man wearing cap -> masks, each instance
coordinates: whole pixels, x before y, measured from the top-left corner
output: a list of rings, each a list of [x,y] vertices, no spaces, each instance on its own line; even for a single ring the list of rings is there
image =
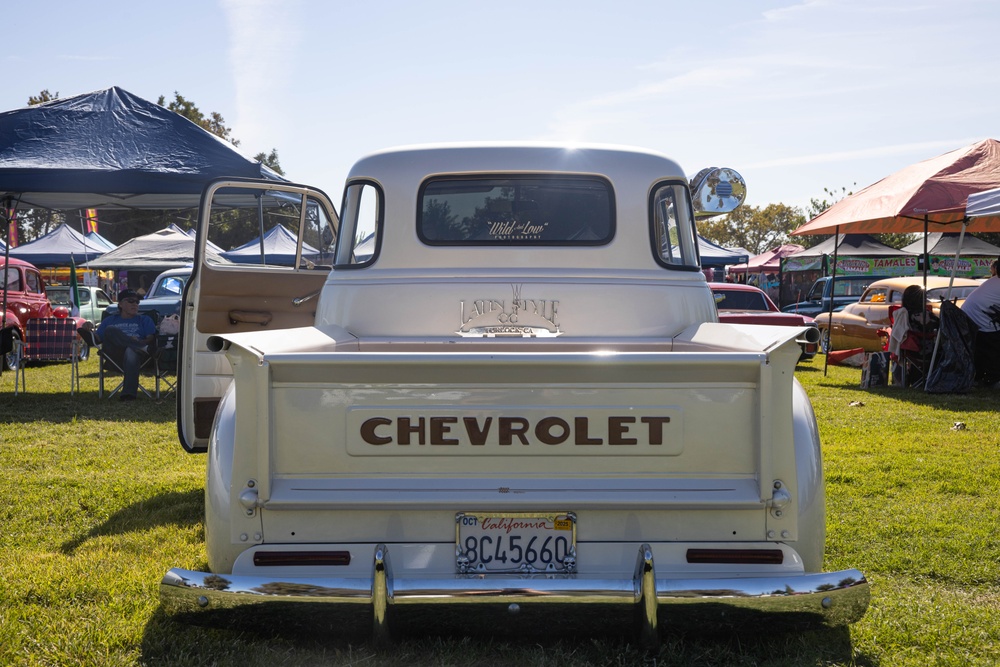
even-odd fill
[[[149,316],[139,314],[139,295],[135,290],[125,289],[118,294],[119,313],[105,317],[96,330],[97,341],[103,344],[102,351],[122,368],[124,375],[124,380],[120,400],[124,401],[135,400],[138,389],[139,370],[145,358],[154,354],[156,331],[155,323]],[[83,327],[89,331],[93,329],[92,323],[88,322]]]

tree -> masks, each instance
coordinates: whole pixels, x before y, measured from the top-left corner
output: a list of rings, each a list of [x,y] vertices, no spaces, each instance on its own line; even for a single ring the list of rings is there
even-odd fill
[[[767,250],[788,242],[790,232],[805,223],[805,216],[800,209],[780,204],[770,204],[763,208],[744,206],[725,216],[699,223],[699,233],[706,238],[724,247],[741,247],[754,254],[759,254]]]
[[[262,163],[270,168],[280,175],[285,175],[280,165],[278,154],[276,149],[272,148],[269,154],[262,152],[254,156],[255,160]]]
[[[183,116],[209,132],[231,143],[235,146],[239,146],[241,142],[231,136],[231,128],[226,126],[224,118],[217,112],[212,112],[206,117],[193,102],[186,99],[175,90],[174,98],[169,104],[165,104],[165,97],[161,95],[157,100],[157,104]]]
[[[60,93],[56,92],[55,94],[50,93],[48,89],[43,89],[37,97],[33,96],[29,96],[28,105],[31,106],[58,99]]]
[[[156,103],[183,116],[208,131],[231,143],[235,146],[240,146],[240,141],[231,136],[231,128],[227,127],[223,116],[217,112],[213,112],[206,116],[192,101],[188,100],[175,91],[174,98],[169,104],[165,104],[165,97],[161,95]],[[284,175],[276,148],[272,148],[270,153],[261,152],[255,155],[254,159],[268,166],[280,175]]]

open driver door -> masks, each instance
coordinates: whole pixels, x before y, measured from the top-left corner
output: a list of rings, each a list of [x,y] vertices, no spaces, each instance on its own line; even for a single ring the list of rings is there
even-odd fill
[[[215,414],[222,396],[232,382],[232,369],[224,352],[209,350],[208,341],[212,335],[313,326],[318,298],[333,263],[333,250],[339,224],[335,208],[324,192],[304,186],[264,181],[218,180],[206,187],[200,204],[195,259],[182,299],[182,322],[179,349],[177,408],[178,432],[182,446],[189,452],[206,452]]]

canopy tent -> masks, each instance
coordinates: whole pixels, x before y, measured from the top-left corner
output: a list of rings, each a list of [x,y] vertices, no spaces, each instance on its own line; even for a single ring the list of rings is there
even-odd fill
[[[857,275],[887,276],[911,275],[916,272],[917,260],[915,254],[890,247],[865,234],[847,234],[832,237],[815,246],[784,259],[782,266],[784,272],[818,271],[818,275],[845,273]]]
[[[356,246],[354,250],[354,254],[356,259],[359,263],[368,261],[374,254],[376,249],[376,237],[373,231],[362,239]]]
[[[9,249],[10,256],[29,262],[40,268],[47,267],[61,267],[70,266],[72,257],[78,264],[100,257],[110,250],[106,245],[83,235],[64,223],[45,235],[31,242]]]
[[[223,257],[234,263],[263,263],[288,266],[294,264],[296,256],[297,237],[282,225],[278,224],[273,227],[261,237],[252,240],[230,251],[221,253]],[[303,242],[302,251],[302,256],[306,258],[318,255],[319,251]],[[263,262],[261,256],[262,251],[264,255]]]
[[[722,268],[729,265],[744,263],[749,259],[748,254],[731,249],[727,249],[699,236],[698,237],[698,245],[702,268]]]
[[[907,167],[838,202],[809,222],[794,231],[794,235],[858,232],[873,233],[903,233],[924,232],[926,244],[930,232],[960,231],[953,267],[957,267],[966,231],[988,231],[1000,229],[1000,212],[984,203],[988,198],[974,199],[979,216],[968,216],[967,205],[969,199],[986,190],[1000,188],[1000,143],[992,138]],[[939,332],[928,374],[933,372],[940,342]]]
[[[171,209],[197,206],[203,187],[213,179],[224,177],[284,180],[266,166],[243,156],[225,141],[178,114],[117,87],[0,113],[0,198],[10,198],[19,208],[74,209]]]
[[[193,263],[195,252],[195,240],[181,230],[168,228],[156,232],[131,239],[97,259],[86,263],[86,268],[99,269],[161,271],[172,268],[178,268]],[[209,247],[208,252],[216,261],[225,262]]]
[[[981,277],[989,275],[989,265],[1000,256],[1000,248],[974,236],[966,235],[963,240],[960,233],[933,233],[928,236],[906,246],[902,250],[922,256],[926,253],[929,258],[929,273],[937,275],[949,275],[955,261],[955,274],[960,277]],[[958,246],[961,239],[962,247]]]
[[[781,258],[796,254],[804,250],[803,246],[796,244],[784,244],[755,256],[749,258],[747,262],[729,268],[729,273],[777,273],[781,268]]]
[[[197,230],[193,228],[192,229],[184,230],[175,224],[171,222],[168,228],[183,232],[193,239],[197,239]],[[206,246],[217,253],[222,253],[223,249],[209,239],[206,239]]]
[[[1000,217],[1000,187],[990,190],[969,195],[967,203],[966,214],[969,218],[994,217]]]
[[[87,240],[93,244],[102,246],[109,250],[114,250],[117,246],[113,243],[98,233],[91,231],[93,232],[88,232],[84,235]]]
[[[793,235],[825,234],[844,233],[897,233],[958,231],[966,217],[967,199],[982,191],[1000,187],[1000,142],[992,138],[907,167],[843,199],[794,231]],[[1000,228],[1000,210],[983,208],[978,216],[968,220],[967,231],[990,231]]]
[[[797,258],[826,256],[832,255],[835,249],[839,254],[868,257],[881,256],[898,256],[911,255],[911,253],[896,249],[880,242],[866,234],[845,234],[838,239],[832,237],[810,248],[795,254]]]

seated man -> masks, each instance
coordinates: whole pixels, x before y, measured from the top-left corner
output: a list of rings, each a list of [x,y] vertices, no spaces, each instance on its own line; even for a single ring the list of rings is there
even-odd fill
[[[104,317],[96,331],[97,341],[103,344],[103,352],[120,366],[124,374],[124,380],[120,400],[125,401],[135,400],[138,389],[139,370],[145,358],[155,353],[156,326],[149,316],[139,314],[139,296],[137,292],[127,289],[118,295],[119,314]],[[93,331],[93,323],[87,322],[82,329]]]
[[[998,261],[994,261],[991,266],[991,277],[986,280],[969,295],[961,306],[962,311],[971,319],[978,329],[975,342],[974,355],[975,379],[988,386],[1000,388],[1000,279],[997,275]]]

